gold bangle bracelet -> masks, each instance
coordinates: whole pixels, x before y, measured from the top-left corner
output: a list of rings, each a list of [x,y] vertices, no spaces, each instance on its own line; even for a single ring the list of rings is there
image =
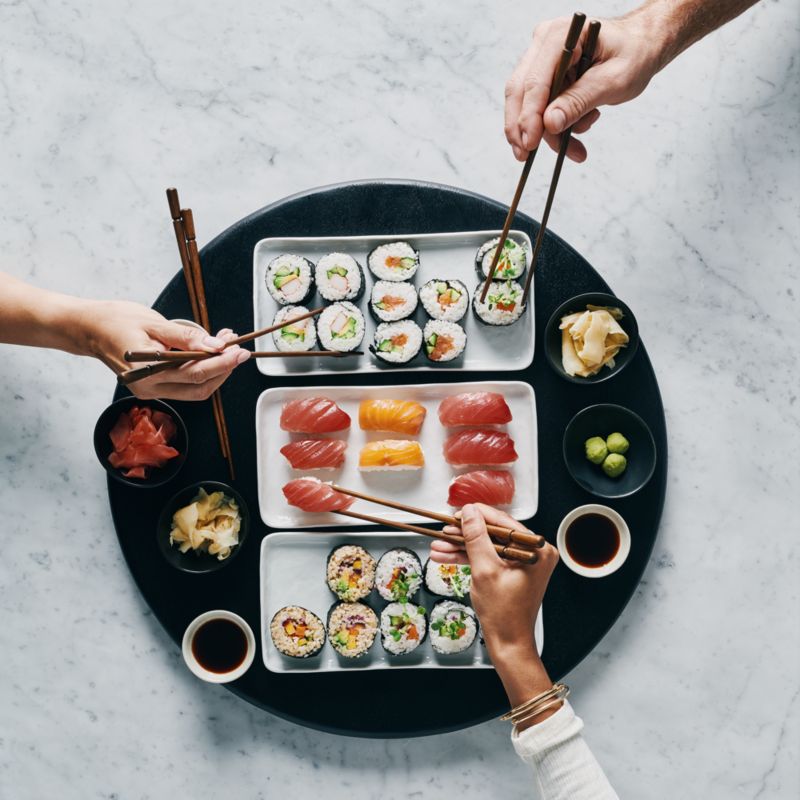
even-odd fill
[[[569,695],[569,688],[563,685],[555,694],[523,711],[515,713],[511,721],[515,726],[522,721],[527,720],[541,713],[546,708],[548,708],[557,703],[562,702]]]
[[[512,709],[507,713],[500,717],[500,721],[510,721],[515,722],[523,714],[527,714],[531,709],[554,698],[563,699],[569,694],[569,687],[563,684],[555,684],[550,689],[519,705]]]
[[[555,697],[537,707],[522,717],[513,722],[515,728],[519,725],[543,713],[551,708],[564,702],[565,698],[559,697]]]

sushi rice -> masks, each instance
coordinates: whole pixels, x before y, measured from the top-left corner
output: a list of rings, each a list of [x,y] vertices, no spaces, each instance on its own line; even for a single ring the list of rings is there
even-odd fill
[[[461,281],[434,279],[423,284],[419,291],[419,299],[428,315],[434,319],[440,319],[455,322],[459,321],[466,313],[469,303],[469,296],[467,288]]]
[[[425,608],[412,603],[394,602],[386,606],[381,613],[380,624],[383,648],[392,655],[403,655],[414,652],[425,639],[427,632],[427,624]]]
[[[316,323],[312,317],[299,322],[287,325],[272,333],[273,340],[277,350],[283,352],[292,352],[313,350],[317,342]],[[278,311],[273,320],[273,326],[285,321],[290,320],[308,313],[309,309],[303,306],[285,306]]]
[[[343,301],[335,303],[328,307],[321,313],[317,325],[318,335],[322,345],[325,349],[341,352],[349,352],[358,348],[363,339],[365,326],[363,314],[356,306],[349,302]]]
[[[365,655],[373,644],[379,628],[378,618],[374,611],[363,603],[354,603],[340,602],[333,605],[329,611],[328,620],[328,638],[334,650],[342,656],[348,658],[357,658]]]
[[[363,547],[348,544],[335,548],[328,557],[326,572],[327,585],[340,600],[354,602],[365,598],[371,591],[374,586],[376,562],[373,556]]]
[[[438,363],[451,361],[461,356],[465,350],[467,339],[464,329],[456,323],[443,320],[432,319],[425,326],[423,333],[423,341],[426,355],[429,360]]]
[[[375,577],[377,591],[384,600],[405,602],[411,599],[418,591],[422,583],[422,567],[419,557],[411,550],[407,548],[395,548],[385,552],[378,560]]]
[[[502,254],[497,264],[493,278],[499,280],[517,279],[522,276],[527,266],[527,248],[509,237],[504,244]],[[500,237],[496,237],[482,244],[476,255],[476,269],[484,278],[488,276]]]
[[[444,655],[461,653],[467,650],[475,641],[478,631],[478,623],[473,609],[461,603],[451,600],[441,600],[434,605],[430,615],[430,628],[431,644],[435,652]]]
[[[377,279],[397,282],[412,279],[419,266],[419,253],[409,243],[402,241],[381,244],[368,254],[368,267]]]
[[[481,302],[482,284],[477,285],[473,299],[473,309],[480,322],[489,326],[503,326],[515,323],[520,317],[524,309],[522,302],[523,289],[519,283],[512,280],[491,282],[486,297],[486,302]]]
[[[364,293],[364,275],[362,267],[354,258],[347,254],[335,252],[322,257],[317,264],[315,270],[315,276],[318,293],[327,301],[358,300]]]
[[[275,301],[282,305],[301,304],[309,298],[314,288],[314,267],[313,263],[298,255],[292,254],[282,254],[273,259],[267,267],[265,278],[268,291]]]
[[[392,364],[404,364],[409,362],[419,353],[422,343],[423,334],[418,325],[410,320],[402,320],[397,322],[381,323],[376,329],[373,342],[370,349],[377,359]]]
[[[407,318],[413,314],[416,309],[418,301],[417,292],[411,283],[380,280],[373,285],[371,294],[370,311],[377,320],[384,322],[392,322]]]
[[[300,606],[287,606],[278,610],[273,617],[270,624],[270,632],[273,643],[278,650],[284,655],[295,658],[309,658],[319,653],[325,642],[326,635],[323,623],[315,614]]]
[[[444,564],[428,559],[425,566],[424,581],[426,589],[432,594],[442,597],[449,597],[462,598],[469,593],[471,586],[471,566],[464,564]]]

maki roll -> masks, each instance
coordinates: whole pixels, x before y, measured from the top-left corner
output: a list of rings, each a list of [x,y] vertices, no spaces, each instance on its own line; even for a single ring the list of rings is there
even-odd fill
[[[296,323],[287,324],[272,333],[273,340],[277,351],[284,352],[307,351],[313,349],[316,344],[316,325],[313,318],[308,318]],[[309,309],[303,306],[287,306],[278,310],[273,321],[274,326],[308,313]]]
[[[420,288],[419,295],[420,301],[428,315],[434,319],[440,319],[455,322],[459,321],[466,313],[469,303],[469,296],[466,286],[459,280],[439,280],[435,279],[427,282]]]
[[[412,550],[405,548],[394,548],[384,553],[378,561],[376,569],[376,588],[382,598],[388,601],[407,601],[416,594],[422,583],[422,566],[419,558]]]
[[[411,279],[419,267],[419,253],[409,243],[402,241],[381,244],[368,254],[368,267],[377,279],[397,282]]]
[[[282,305],[301,304],[309,298],[313,291],[314,285],[314,264],[301,256],[290,254],[282,254],[273,259],[266,268],[266,285],[269,292],[275,301]]]
[[[270,634],[275,647],[284,655],[295,658],[309,658],[319,653],[326,639],[325,628],[321,620],[315,614],[304,608],[297,606],[287,606],[278,610],[273,617],[270,624]]]
[[[473,299],[473,309],[480,322],[489,326],[503,326],[515,323],[520,317],[524,309],[522,302],[523,289],[519,283],[512,280],[506,281],[491,281],[487,294],[485,302],[481,302],[482,284],[477,287]]]
[[[361,265],[352,257],[344,253],[334,252],[322,257],[317,264],[315,270],[316,285],[320,295],[326,300],[333,302],[343,300],[359,300],[364,293],[364,274]]]
[[[349,352],[356,349],[361,343],[364,335],[364,319],[361,311],[350,302],[344,301],[333,304],[326,308],[319,317],[317,328],[320,341],[325,349],[342,352]]]
[[[331,644],[337,653],[347,658],[357,658],[365,655],[373,644],[378,630],[378,619],[374,611],[362,603],[351,603],[342,602],[333,604],[328,616],[328,637]]]
[[[328,557],[326,572],[327,585],[341,601],[353,602],[363,599],[370,593],[374,585],[376,561],[372,555],[363,547],[352,545],[343,545],[333,550]]]
[[[430,626],[431,644],[435,652],[442,654],[455,654],[464,652],[471,646],[477,637],[478,629],[478,623],[473,609],[461,603],[451,600],[441,600],[434,605],[430,615]]]
[[[497,264],[493,278],[497,280],[508,280],[518,279],[524,272],[527,266],[527,251],[525,247],[511,238],[507,238],[504,244],[502,252]],[[495,237],[481,245],[476,254],[476,268],[480,276],[488,277],[492,262],[494,258],[499,237]]]
[[[464,564],[443,564],[428,559],[425,566],[424,581],[426,589],[432,594],[443,597],[449,597],[462,598],[469,593],[471,586],[471,566]]]
[[[435,362],[446,362],[454,360],[462,355],[466,346],[467,337],[463,328],[458,324],[442,320],[433,319],[426,324],[423,333],[423,339],[426,355],[429,360]]]
[[[402,320],[397,322],[387,323],[381,323],[375,331],[373,343],[370,347],[370,351],[380,360],[392,364],[405,364],[412,360],[420,351],[423,335],[421,330],[417,324],[410,320]]]
[[[392,655],[402,655],[410,653],[417,649],[424,640],[427,633],[427,624],[424,607],[409,603],[394,602],[387,605],[381,613],[380,626],[383,648]]]
[[[413,314],[416,309],[418,300],[416,291],[412,284],[405,282],[395,282],[383,280],[379,280],[372,287],[370,307],[371,312],[376,319],[383,322],[392,322],[407,318]]]

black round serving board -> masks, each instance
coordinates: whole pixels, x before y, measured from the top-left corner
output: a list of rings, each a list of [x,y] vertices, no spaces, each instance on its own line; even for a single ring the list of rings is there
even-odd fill
[[[458,381],[523,379],[534,386],[538,413],[539,511],[528,524],[554,544],[558,523],[571,508],[596,500],[576,485],[567,472],[561,455],[562,435],[571,417],[586,405],[611,401],[630,407],[649,424],[656,442],[659,463],[649,484],[633,497],[607,502],[626,518],[632,533],[632,550],[624,566],[614,575],[596,580],[579,577],[559,563],[544,601],[544,662],[554,681],[573,669],[599,642],[630,599],[645,568],[655,540],[665,494],[667,454],[665,420],[656,378],[643,344],[628,369],[610,381],[583,386],[564,381],[547,365],[542,350],[543,328],[554,309],[568,297],[587,291],[610,291],[608,286],[590,264],[562,240],[548,231],[535,274],[536,349],[532,368],[518,372],[442,372],[436,381]],[[415,383],[423,378],[413,372],[269,379],[249,363],[235,371],[221,391],[237,470],[236,488],[248,501],[254,526],[235,562],[212,574],[184,574],[169,565],[158,550],[155,533],[159,512],[175,491],[200,480],[230,481],[220,453],[210,403],[175,403],[189,430],[189,456],[177,479],[158,489],[132,489],[109,479],[110,504],[121,547],[136,582],[156,616],[176,643],[193,617],[209,609],[226,608],[247,618],[260,642],[259,561],[261,538],[271,532],[259,520],[257,492],[255,406],[260,393],[271,386]],[[443,185],[393,180],[351,183],[310,190],[275,203],[238,222],[207,245],[201,255],[212,328],[253,329],[252,255],[255,243],[266,237],[431,233],[502,228],[507,207],[485,197]],[[252,703],[298,724],[340,734],[381,738],[421,736],[455,730],[486,721],[508,708],[502,687],[494,671],[457,669],[349,671],[313,674],[274,674],[265,669],[260,649],[248,674],[226,688]],[[191,317],[183,277],[177,273],[153,306],[168,318]],[[538,227],[531,218],[518,213],[514,225],[534,238]]]

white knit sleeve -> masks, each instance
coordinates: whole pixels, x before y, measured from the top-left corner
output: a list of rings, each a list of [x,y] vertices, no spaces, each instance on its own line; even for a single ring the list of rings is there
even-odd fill
[[[533,768],[536,784],[543,800],[618,800],[618,796],[581,735],[583,722],[575,713],[567,701],[557,713],[542,722],[528,728],[518,735],[512,733],[512,743],[519,756]]]

